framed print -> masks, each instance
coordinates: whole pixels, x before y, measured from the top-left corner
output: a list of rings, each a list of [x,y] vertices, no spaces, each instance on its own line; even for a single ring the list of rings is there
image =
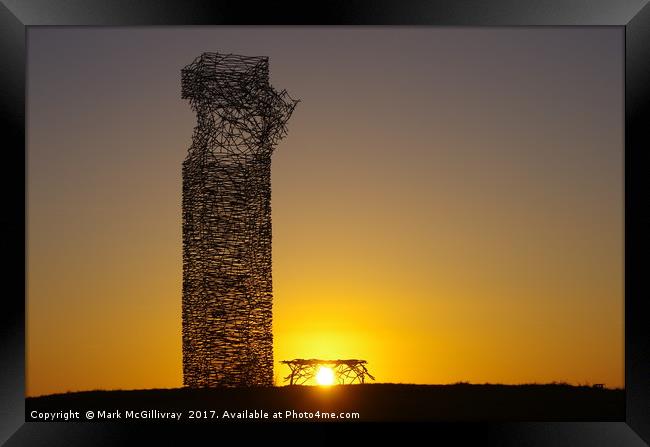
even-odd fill
[[[644,194],[650,65],[650,9],[646,1],[490,2],[336,2],[303,9],[268,4],[255,8],[233,2],[3,1],[0,10],[5,163],[3,219],[6,293],[2,327],[1,440],[9,445],[112,445],[135,440],[135,435],[187,441],[189,436],[262,424],[269,430],[326,426],[328,430],[402,422],[450,439],[507,445],[643,445],[650,441],[648,304],[643,261],[648,211]]]

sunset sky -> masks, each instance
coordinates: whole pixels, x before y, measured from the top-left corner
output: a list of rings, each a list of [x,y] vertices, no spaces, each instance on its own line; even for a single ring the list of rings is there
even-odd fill
[[[29,27],[28,32],[27,217],[27,394],[32,396],[66,391],[181,387],[182,383],[181,332],[181,165],[190,144],[196,116],[180,95],[180,69],[205,50],[270,58],[271,84],[301,100],[273,157],[272,187],[275,380],[279,385],[288,371],[278,361],[295,358],[364,358],[378,382],[451,383],[459,381],[513,383],[562,381],[623,387],[623,217],[623,28],[236,27],[67,28]]]

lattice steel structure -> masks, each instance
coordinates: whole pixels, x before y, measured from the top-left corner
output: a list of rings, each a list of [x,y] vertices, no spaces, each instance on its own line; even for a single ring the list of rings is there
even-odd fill
[[[365,377],[376,380],[368,371],[366,367],[367,361],[355,359],[339,360],[304,359],[284,360],[279,363],[286,364],[290,369],[290,374],[283,379],[291,385],[302,385],[315,378],[320,367],[327,367],[332,369],[336,379],[339,384],[365,383]]]
[[[270,86],[268,58],[214,53],[204,53],[181,70],[183,99],[187,99],[197,118],[192,144],[182,167],[183,187],[182,209],[183,232],[183,293],[182,297],[183,375],[184,385],[191,387],[273,385],[272,291],[270,178],[271,156],[275,146],[287,131],[286,124],[297,103],[285,90],[278,92]]]

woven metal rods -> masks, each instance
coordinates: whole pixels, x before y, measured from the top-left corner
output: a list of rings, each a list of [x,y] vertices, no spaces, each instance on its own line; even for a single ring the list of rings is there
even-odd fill
[[[279,362],[288,366],[290,370],[290,374],[283,379],[291,385],[302,385],[307,383],[315,378],[320,368],[324,367],[332,369],[336,382],[342,384],[365,383],[366,376],[374,381],[376,379],[370,374],[366,366],[367,362],[366,360],[353,359],[335,360],[309,359],[294,359]]]
[[[183,375],[184,385],[191,387],[272,385],[273,374],[271,220],[271,187],[270,182],[271,156],[275,146],[287,131],[286,124],[298,101],[291,99],[285,90],[278,92],[269,85],[268,58],[214,53],[204,53],[182,70],[182,98],[188,99],[197,117],[192,144],[183,163],[183,197],[182,201],[183,239],[183,292],[182,301]]]

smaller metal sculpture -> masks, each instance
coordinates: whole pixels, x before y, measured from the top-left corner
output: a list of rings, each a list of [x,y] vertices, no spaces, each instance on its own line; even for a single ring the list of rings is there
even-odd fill
[[[368,377],[373,380],[376,380],[368,371],[366,367],[367,361],[355,359],[337,360],[303,359],[284,360],[279,363],[286,364],[290,369],[290,374],[283,379],[291,385],[303,385],[314,378],[321,367],[327,367],[332,369],[339,384],[365,383],[365,378]]]

